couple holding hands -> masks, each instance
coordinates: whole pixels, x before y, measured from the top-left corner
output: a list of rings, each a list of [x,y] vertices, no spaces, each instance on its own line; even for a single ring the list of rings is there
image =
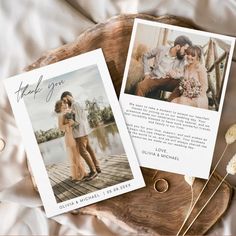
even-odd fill
[[[137,84],[136,95],[141,96],[146,96],[148,92],[150,92],[156,89],[172,92],[167,101],[201,108],[208,109],[208,99],[206,94],[208,87],[208,82],[206,69],[202,62],[202,52],[200,47],[193,45],[191,41],[187,36],[181,35],[176,38],[173,47],[163,46],[144,53],[142,59],[144,67],[144,73],[145,75],[143,80]],[[151,70],[148,61],[154,57],[154,65]]]
[[[92,131],[91,130],[87,119],[87,115],[85,109],[82,104],[75,100],[72,95],[69,91],[66,91],[61,94],[61,99],[55,103],[55,111],[58,115],[58,123],[59,129],[65,133],[64,139],[70,161],[71,178],[76,181],[83,180],[91,180],[95,178],[101,171],[99,163],[91,146],[89,142],[88,134]],[[90,174],[87,174],[82,159],[84,159],[90,170]]]

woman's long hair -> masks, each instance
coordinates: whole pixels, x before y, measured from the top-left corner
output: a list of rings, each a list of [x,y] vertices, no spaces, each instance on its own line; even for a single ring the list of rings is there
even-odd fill
[[[55,103],[55,107],[54,110],[56,113],[60,113],[61,111],[62,104],[65,102],[61,100],[59,100]]]

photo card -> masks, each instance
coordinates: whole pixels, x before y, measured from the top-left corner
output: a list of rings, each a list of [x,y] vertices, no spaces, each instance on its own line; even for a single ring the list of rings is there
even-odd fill
[[[214,149],[230,68],[235,40],[234,38],[222,35],[195,30],[141,19],[135,19],[124,74],[120,96],[120,102],[130,135],[141,166],[156,169],[207,179],[209,175]]]
[[[93,51],[6,79],[4,83],[17,124],[21,133],[26,152],[33,175],[47,215],[50,217],[122,194],[145,186],[139,165],[113,86],[101,48]]]

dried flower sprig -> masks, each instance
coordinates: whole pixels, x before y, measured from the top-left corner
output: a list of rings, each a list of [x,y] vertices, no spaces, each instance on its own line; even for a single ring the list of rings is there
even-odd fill
[[[185,175],[184,178],[187,183],[192,187],[195,179],[195,177]]]
[[[204,185],[197,198],[196,199],[183,223],[177,234],[177,236],[178,236],[185,224],[188,219],[188,218],[192,212],[194,208],[202,194],[204,190],[208,184],[216,169],[223,158],[226,151],[229,145],[235,142],[236,140],[236,124],[234,124],[230,126],[225,135],[226,146],[225,147],[219,159],[211,173],[208,179]]]
[[[183,236],[186,234],[193,224],[198,217],[205,208],[221,186],[224,181],[229,174],[234,175],[236,174],[236,154],[234,154],[234,155],[229,162],[226,168],[226,173],[224,177],[223,177],[221,181],[218,185],[215,190],[204,205],[200,210],[198,213],[189,225],[183,234]]]
[[[226,168],[227,174],[235,175],[236,173],[236,153],[229,162]]]
[[[235,124],[231,126],[230,127],[227,131],[225,135],[225,139],[227,144],[231,144],[235,142],[236,140],[236,124]]]

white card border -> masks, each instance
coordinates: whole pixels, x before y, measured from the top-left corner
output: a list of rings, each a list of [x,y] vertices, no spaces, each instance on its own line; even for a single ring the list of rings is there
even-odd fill
[[[140,24],[157,27],[170,29],[185,33],[188,33],[210,37],[227,40],[231,43],[228,60],[225,76],[223,79],[224,83],[223,83],[220,102],[218,111],[212,111],[199,108],[193,108],[195,109],[199,109],[200,112],[204,111],[207,112],[217,112],[219,116],[218,117],[218,122],[217,127],[216,134],[213,141],[214,144],[212,156],[214,152],[217,135],[224,102],[225,97],[226,89],[228,82],[232,60],[234,50],[235,42],[235,38],[233,37],[219,34],[183,27],[167,24],[149,20],[144,20],[139,18],[135,18],[134,21],[131,37],[127,56],[122,83],[119,98],[120,106],[123,111],[122,103],[135,97],[133,95],[124,93],[128,75],[132,54],[134,46],[135,40],[138,24]],[[157,164],[153,163],[150,166],[150,161],[142,160],[138,158],[141,166],[149,168],[158,168]],[[209,173],[204,173],[206,174],[194,175],[197,177],[208,179]],[[145,100],[150,101],[150,98],[142,97],[137,97],[136,100],[142,99]],[[185,110],[187,105],[177,104],[171,104],[174,106],[182,106]],[[171,172],[177,173],[176,171],[164,169]],[[184,172],[179,171],[179,174],[184,174]],[[192,109],[189,105],[187,109]],[[212,158],[211,161],[212,164]],[[164,101],[159,101],[162,102]],[[210,172],[210,167],[209,170]]]
[[[145,185],[144,181],[134,149],[127,129],[125,123],[113,86],[109,72],[101,49],[96,49],[96,50],[46,66],[21,74],[12,77],[4,80],[4,83],[17,125],[20,131],[30,165],[32,169],[35,179],[47,216],[50,217],[75,209],[100,201],[146,186]],[[108,99],[112,109],[119,132],[130,166],[133,175],[133,179],[128,181],[93,192],[61,203],[57,203],[54,195],[40,151],[37,143],[26,107],[22,98],[18,103],[16,100],[16,96],[15,92],[19,87],[20,81],[21,79],[24,83],[33,84],[37,83],[40,75],[43,75],[43,81],[80,69],[96,64],[97,65]],[[116,192],[113,191],[109,196],[102,197],[89,200],[79,205],[71,204],[75,201],[86,196],[88,196],[126,184],[130,184],[130,187]]]

